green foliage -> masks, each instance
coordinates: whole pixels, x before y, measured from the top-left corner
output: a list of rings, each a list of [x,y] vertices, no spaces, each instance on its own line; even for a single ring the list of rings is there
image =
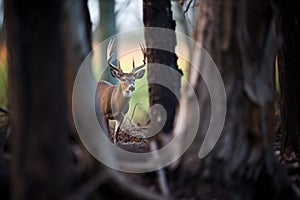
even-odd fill
[[[128,114],[128,117],[132,117],[133,119],[136,123],[141,123],[139,124],[144,125],[147,123],[148,119],[149,102],[148,89],[147,76],[145,73],[144,77],[136,82],[137,90],[134,92],[130,101],[130,106]]]
[[[6,108],[7,106],[8,97],[7,96],[7,68],[6,64],[2,61],[0,61],[0,105],[1,107]]]

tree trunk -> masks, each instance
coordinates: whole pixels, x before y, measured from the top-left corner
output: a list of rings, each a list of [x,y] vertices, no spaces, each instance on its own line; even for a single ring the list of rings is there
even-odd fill
[[[72,113],[72,97],[73,87],[76,75],[83,61],[86,57],[91,51],[92,47],[91,30],[91,22],[88,8],[87,4],[87,0],[81,1],[63,0],[63,12],[64,14],[62,19],[61,26],[63,42],[63,48],[65,55],[65,68],[64,72],[65,78],[67,103],[68,109],[68,116],[69,124],[73,127],[72,132],[75,132]]]
[[[299,13],[300,5],[299,1],[294,0],[289,2],[280,1],[279,8],[279,25],[280,35],[279,39],[283,40],[279,63],[278,68],[279,72],[280,94],[280,131],[282,135],[281,152],[288,155],[294,152],[299,155],[300,153],[300,104],[299,106],[300,98],[300,83],[299,79],[300,75],[299,63],[298,59],[300,40],[299,36],[300,34],[299,27],[300,15]]]
[[[160,69],[158,68],[157,64],[162,64],[180,72],[182,74],[181,70],[178,69],[177,62],[177,58],[176,54],[159,49],[151,48],[147,48],[148,73],[149,91],[149,95],[150,107],[156,104],[162,105],[166,111],[167,115],[167,119],[162,131],[168,133],[172,130],[174,118],[178,101],[173,93],[169,89],[158,84],[154,84],[155,80],[158,80],[166,78],[172,74],[170,69],[170,73],[162,74]],[[175,31],[175,22],[172,18],[171,4],[169,0],[158,1],[152,0],[143,0],[143,19],[145,27],[158,27],[170,29]],[[177,43],[175,33],[168,36],[170,38],[160,37],[156,34],[146,31],[145,34],[146,46],[159,46],[156,44],[165,45],[171,48],[167,49],[173,49],[175,53],[175,47]],[[180,89],[180,80],[181,76],[175,75],[177,76],[172,77],[172,81],[175,93],[179,93]],[[159,112],[154,115],[158,118],[163,114]],[[157,111],[153,111],[154,113]]]
[[[68,130],[64,75],[64,56],[61,33],[60,31],[61,25],[62,9],[63,1],[59,0],[43,1],[35,1],[33,5],[28,2],[15,0],[5,1],[5,13],[7,33],[7,41],[9,56],[9,82],[10,104],[13,138],[13,166],[12,171],[13,193],[13,199],[62,199],[67,193],[69,189],[70,177],[72,170],[67,160],[70,160],[68,149]]]
[[[96,41],[101,43],[102,42],[106,39],[116,34],[116,23],[115,4],[115,0],[108,0],[110,1],[104,0],[99,0],[99,12],[100,10],[99,16],[99,20],[100,22],[98,28],[97,26],[96,35]],[[107,67],[106,56],[106,48],[104,48],[99,51],[101,52],[96,52],[99,56],[100,63],[99,66],[103,68]],[[111,74],[109,68],[107,68],[104,72],[101,78],[103,80],[105,80],[111,83],[116,84],[117,80],[111,76]]]
[[[270,6],[270,2],[244,0],[240,1],[235,0],[217,1],[203,0],[199,4],[200,9],[195,36],[197,41],[204,47],[219,68],[226,88],[227,104],[227,111],[225,124],[220,139],[212,151],[204,158],[199,160],[198,153],[205,136],[211,114],[211,106],[210,97],[205,83],[201,77],[196,75],[198,83],[195,87],[200,107],[201,115],[200,127],[196,139],[183,158],[181,165],[181,182],[194,179],[193,183],[199,190],[197,195],[208,199],[291,199],[295,197],[285,173],[278,165],[273,156],[272,143],[272,138],[274,123],[274,64],[276,49],[274,22],[274,14]],[[198,70],[210,70],[204,65],[205,61],[199,60]],[[193,109],[186,111],[191,114],[186,121],[193,121]],[[196,73],[194,68],[190,68],[190,74]],[[200,58],[194,52],[193,57]],[[191,75],[190,79],[196,77]]]

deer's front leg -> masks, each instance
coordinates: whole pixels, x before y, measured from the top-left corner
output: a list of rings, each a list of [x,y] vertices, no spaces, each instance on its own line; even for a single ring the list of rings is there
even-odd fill
[[[118,143],[117,142],[117,134],[119,131],[121,124],[122,126],[123,119],[119,119],[121,120],[116,120],[114,132],[113,137],[114,144]]]
[[[116,120],[115,125],[115,126],[113,137],[113,141],[115,145],[117,142],[117,134],[119,127],[120,124],[118,120]]]

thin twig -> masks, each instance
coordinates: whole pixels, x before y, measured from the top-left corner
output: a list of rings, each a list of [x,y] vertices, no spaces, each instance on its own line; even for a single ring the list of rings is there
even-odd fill
[[[116,188],[124,192],[133,199],[150,200],[166,200],[169,199],[165,197],[155,193],[149,191],[143,187],[132,182],[124,178],[121,174],[114,170],[107,170],[110,175],[112,179],[115,183]]]
[[[131,117],[129,120],[130,125],[126,127],[125,128],[125,129],[130,130],[130,129],[139,130],[144,127],[146,128],[149,126],[145,127],[147,126],[141,126],[137,125],[134,121],[133,123],[133,118],[136,112],[136,109],[138,105],[142,107],[144,110],[146,114],[146,108],[140,103],[136,103],[133,110]],[[145,116],[144,117],[145,122],[146,120],[146,124],[147,124],[147,120]],[[131,126],[132,125],[134,126]]]
[[[130,119],[130,124],[132,122],[133,116],[134,116],[137,105],[141,105],[142,107],[142,104],[140,103],[136,103],[133,110],[132,115]]]
[[[66,198],[68,200],[82,200],[86,199],[88,195],[97,190],[97,188],[98,188],[105,183],[110,179],[110,177],[106,172],[105,170],[102,170],[99,172],[85,183],[79,187],[76,191],[78,191],[74,194],[73,194]]]
[[[167,184],[166,176],[165,174],[165,170],[162,168],[157,171],[158,179],[159,180],[158,182],[160,189],[164,196],[168,196],[170,195],[169,188]],[[154,159],[158,159],[159,156],[157,152],[158,146],[157,148],[157,143],[154,139],[150,144],[150,148],[152,152]]]
[[[191,5],[191,3],[195,0],[190,0],[188,3],[186,8],[183,13],[183,14],[185,18],[185,15],[188,11]]]
[[[9,111],[1,107],[0,108],[0,112],[2,112],[6,114],[9,114]]]

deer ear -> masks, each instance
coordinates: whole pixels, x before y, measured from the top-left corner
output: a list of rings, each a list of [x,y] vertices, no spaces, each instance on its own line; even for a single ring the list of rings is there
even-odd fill
[[[115,78],[120,78],[120,75],[118,71],[114,69],[110,69],[111,75]]]
[[[140,79],[144,76],[145,72],[145,69],[144,69],[142,70],[141,70],[135,73],[134,75],[135,79]]]

